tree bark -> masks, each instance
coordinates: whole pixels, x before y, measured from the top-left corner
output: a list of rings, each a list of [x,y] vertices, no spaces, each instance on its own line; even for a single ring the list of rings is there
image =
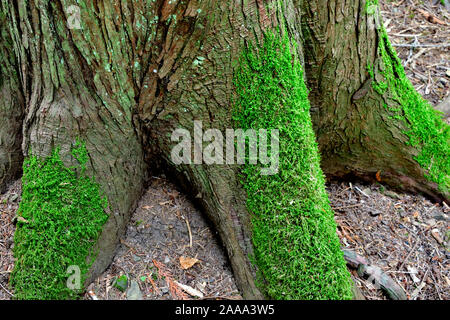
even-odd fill
[[[81,4],[81,23],[84,30],[68,29],[66,25],[70,1],[10,2],[4,0],[1,5],[10,19],[10,26],[20,66],[26,104],[26,115],[23,125],[23,152],[27,155],[31,149],[33,154],[43,158],[58,146],[68,166],[73,162],[69,151],[78,137],[85,142],[91,160],[89,171],[99,182],[108,197],[110,217],[98,242],[99,254],[90,273],[90,281],[106,268],[142,189],[146,170],[158,161],[152,154],[156,153],[170,163],[170,132],[180,126],[190,128],[193,119],[202,119],[205,127],[231,128],[230,105],[232,90],[233,63],[238,59],[245,41],[261,41],[265,30],[279,26],[282,19],[294,42],[300,43],[300,25],[298,8],[293,1],[284,1],[280,7],[274,2],[269,9],[262,1],[234,2],[206,1],[202,3],[174,1],[139,2],[123,1],[114,5],[108,2],[87,1]],[[215,225],[227,250],[237,280],[245,298],[263,298],[254,282],[255,272],[248,257],[251,253],[250,221],[245,205],[245,194],[237,180],[237,169],[200,166],[176,167],[177,176],[202,196],[200,201],[207,215]],[[206,57],[201,67],[192,68],[197,57]],[[171,114],[173,120],[164,120],[164,116]]]
[[[16,57],[13,51],[13,44],[6,21],[6,16],[0,16],[0,95],[2,98],[0,100],[0,194],[9,182],[20,174],[23,158],[21,150],[22,136],[22,121],[24,109],[24,100]]]
[[[302,31],[305,38],[305,64],[312,107],[311,112],[322,156],[322,168],[329,177],[341,178],[356,177],[372,182],[378,181],[409,192],[421,192],[438,201],[449,199],[448,187],[443,189],[435,182],[425,177],[429,170],[419,165],[415,158],[421,153],[421,145],[413,146],[408,144],[409,138],[405,132],[412,125],[401,119],[392,119],[393,109],[402,110],[401,117],[406,119],[402,104],[393,88],[389,87],[383,92],[374,88],[376,82],[385,80],[384,72],[387,68],[386,63],[396,64],[403,71],[401,64],[397,60],[395,52],[390,52],[389,63],[383,59],[382,50],[389,50],[381,18],[376,1],[303,1],[302,19],[304,22]],[[448,153],[448,133],[441,133],[447,137],[444,150]],[[420,112],[429,113],[424,109],[432,109],[424,106]],[[368,70],[368,66],[373,68],[373,76]],[[402,75],[394,74],[395,79],[400,79]],[[408,87],[408,93],[414,90]],[[448,166],[445,173],[448,178]],[[448,164],[448,159],[442,160]]]
[[[140,113],[150,132],[151,141],[177,179],[194,195],[198,195],[199,202],[207,216],[216,228],[227,251],[238,285],[246,299],[258,299],[264,296],[255,284],[256,270],[248,258],[253,254],[250,217],[245,205],[246,197],[239,180],[237,167],[228,165],[173,165],[171,158],[171,133],[179,127],[186,128],[192,132],[194,120],[201,120],[204,129],[217,128],[223,132],[228,128],[233,128],[231,117],[231,102],[234,94],[233,79],[234,64],[239,59],[242,47],[248,42],[263,41],[263,32],[285,26],[296,43],[300,43],[300,16],[295,1],[281,1],[280,7],[273,1],[270,10],[267,2],[259,1],[233,2],[218,2],[210,1],[200,5],[192,1],[187,5],[178,7],[174,5],[160,17],[164,23],[171,14],[183,17],[178,26],[171,24],[165,34],[171,35],[162,42],[161,53],[155,62],[151,62],[149,70],[143,83],[148,85],[148,89],[141,92],[139,103]],[[155,91],[164,92],[164,95],[155,95]],[[303,56],[300,45],[297,54]]]
[[[254,251],[252,240],[252,216],[246,205],[247,195],[240,182],[240,167],[230,165],[175,165],[171,158],[172,147],[171,134],[177,128],[193,129],[194,120],[201,120],[204,130],[233,128],[232,108],[236,93],[233,83],[233,75],[244,48],[251,44],[257,47],[263,43],[265,33],[287,34],[299,60],[304,63],[313,107],[312,114],[322,155],[324,171],[331,176],[341,177],[352,175],[368,180],[374,180],[377,172],[381,172],[382,181],[392,185],[423,192],[440,199],[449,196],[424,177],[424,171],[412,157],[419,152],[417,147],[408,146],[401,122],[390,122],[383,102],[397,103],[386,95],[380,95],[371,87],[367,64],[375,65],[375,79],[381,64],[377,49],[381,37],[374,25],[373,17],[364,13],[365,1],[306,1],[294,0],[272,1],[253,0],[223,1],[181,1],[175,0],[137,1],[2,1],[2,11],[7,18],[7,28],[1,27],[3,39],[10,39],[0,45],[0,58],[8,63],[0,71],[0,111],[8,116],[0,118],[9,125],[0,127],[0,175],[0,186],[16,174],[22,158],[19,143],[25,156],[32,154],[45,158],[56,147],[60,147],[63,160],[68,166],[75,163],[69,152],[77,139],[85,141],[89,156],[88,173],[98,181],[107,197],[109,218],[96,245],[99,253],[89,273],[89,283],[107,267],[144,186],[147,172],[166,166],[176,179],[197,198],[206,215],[216,228],[226,249],[239,287],[245,298],[258,299],[268,296],[256,283],[256,266],[249,261]],[[66,9],[75,3],[80,7],[80,29],[69,28],[67,22],[71,15]]]
[[[72,33],[67,29],[65,12],[62,7],[67,3],[56,1],[44,1],[16,2],[2,1],[3,10],[10,19],[10,32],[14,41],[14,49],[20,68],[26,116],[23,122],[23,153],[28,156],[31,150],[33,155],[44,158],[50,154],[54,148],[60,147],[62,159],[68,166],[76,163],[69,151],[78,139],[84,141],[90,157],[88,174],[93,176],[101,186],[108,199],[109,206],[107,210],[110,217],[97,243],[99,252],[88,278],[90,282],[110,264],[119,238],[123,233],[130,216],[142,191],[145,174],[145,167],[141,142],[137,132],[140,124],[134,124],[134,85],[132,77],[128,77],[126,68],[117,68],[117,72],[113,73],[103,70],[109,58],[107,46],[116,34],[111,34],[109,38],[98,37],[106,32],[105,23],[111,23],[113,19],[98,20],[95,15],[98,10],[92,2],[91,15],[88,21],[92,33],[77,31]],[[112,64],[121,65],[130,59],[127,52],[118,52]],[[16,96],[11,93],[6,99]]]

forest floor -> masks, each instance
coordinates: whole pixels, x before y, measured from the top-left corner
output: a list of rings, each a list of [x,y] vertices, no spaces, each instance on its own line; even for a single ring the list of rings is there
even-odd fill
[[[225,254],[212,229],[187,197],[161,175],[154,177],[134,213],[111,265],[88,289],[84,299],[127,299],[141,295],[143,299],[181,299],[199,297],[206,299],[241,299]],[[404,291],[409,299],[450,299],[450,241],[449,206],[430,203],[424,196],[393,192],[381,184],[367,185],[357,183],[329,182],[327,188],[337,224],[342,247],[358,254],[369,263],[378,267]],[[434,6],[428,1],[401,0],[384,2],[380,5],[387,30],[394,45],[411,45],[412,47],[396,47],[405,67],[408,76],[417,90],[435,106],[445,100],[450,92],[450,46],[443,46],[450,38],[450,11],[446,11],[442,5]],[[21,185],[18,179],[0,198],[0,300],[12,298],[13,290],[8,286],[9,277],[14,265],[12,254],[14,228],[13,219],[20,201]],[[355,269],[350,269],[355,282],[367,300],[387,299],[386,294],[370,281],[360,278]],[[127,274],[129,289],[123,292],[112,285],[115,278]],[[183,289],[178,284],[188,286]]]

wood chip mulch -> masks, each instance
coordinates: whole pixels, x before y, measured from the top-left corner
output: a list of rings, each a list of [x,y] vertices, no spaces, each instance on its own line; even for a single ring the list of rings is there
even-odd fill
[[[329,185],[329,194],[338,227],[338,234],[341,240],[342,248],[356,253],[368,260],[369,264],[379,267],[397,283],[404,291],[409,299],[416,299],[420,300],[433,299],[446,300],[450,298],[450,244],[449,240],[450,234],[449,214],[450,209],[446,204],[440,205],[432,203],[422,196],[396,193],[379,184],[370,186],[358,184],[344,183],[334,183]],[[363,279],[357,275],[356,270],[351,270],[353,276],[366,299],[387,299],[386,295],[378,288],[374,282]]]
[[[111,286],[115,277],[126,274],[130,280],[137,281],[145,299],[180,299],[193,297],[176,287],[178,283],[200,291],[206,299],[240,299],[233,276],[224,253],[213,232],[200,213],[171,183],[159,177],[154,179],[133,216],[113,262],[106,272],[89,287],[91,294],[86,294],[84,299],[126,299],[126,294]],[[450,299],[449,246],[450,230],[449,219],[450,209],[446,204],[440,205],[434,204],[420,195],[394,193],[381,184],[368,185],[333,182],[328,184],[328,192],[338,226],[338,232],[343,249],[353,252],[372,265],[377,266],[401,288],[408,299],[433,299],[446,300]],[[435,106],[443,101],[450,95],[450,2],[445,0],[446,9],[438,0],[381,1],[381,10],[390,39],[403,62],[407,75],[417,90]],[[21,185],[19,179],[9,187],[8,191],[0,196],[0,300],[9,300],[14,292],[9,285],[9,277],[14,265],[12,253],[14,228],[13,220],[20,201]],[[350,268],[354,280],[366,299],[375,300],[387,299],[387,295],[373,282],[358,275],[355,269]],[[195,264],[186,269],[182,268],[180,257],[191,259],[199,259]]]

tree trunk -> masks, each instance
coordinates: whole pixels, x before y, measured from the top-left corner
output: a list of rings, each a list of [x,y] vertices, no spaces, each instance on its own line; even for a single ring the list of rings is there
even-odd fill
[[[6,184],[19,175],[23,159],[21,148],[22,139],[21,124],[23,118],[24,102],[18,66],[15,55],[12,54],[13,48],[13,43],[7,28],[6,21],[6,16],[0,14],[0,117],[0,193],[4,191]]]
[[[98,254],[87,274],[86,283],[90,282],[107,267],[143,188],[149,170],[166,167],[187,191],[196,196],[206,215],[216,228],[226,249],[239,287],[245,298],[349,298],[349,277],[346,271],[325,189],[309,113],[309,105],[300,65],[305,62],[305,77],[309,86],[313,120],[323,160],[322,166],[327,175],[341,177],[352,175],[369,180],[379,179],[394,186],[423,192],[440,199],[448,197],[448,169],[425,168],[414,159],[435,136],[410,147],[406,123],[391,117],[396,109],[403,108],[393,89],[379,90],[386,68],[380,46],[384,41],[382,29],[374,26],[375,15],[367,14],[364,0],[350,2],[285,0],[281,1],[180,1],[176,0],[138,1],[2,1],[2,10],[8,21],[1,29],[3,39],[13,39],[1,44],[0,58],[8,63],[0,71],[0,112],[7,110],[7,125],[0,132],[0,186],[16,175],[21,159],[19,140],[24,155],[45,159],[56,148],[67,167],[77,163],[71,152],[77,140],[85,141],[88,154],[87,174],[95,178],[108,201],[108,219],[93,249]],[[201,121],[203,131],[214,127],[224,133],[227,128],[278,128],[280,124],[280,172],[272,177],[262,177],[247,165],[174,164],[172,155],[174,130],[184,128],[193,133],[195,120]],[[249,116],[237,120],[236,109]],[[370,76],[367,66],[373,66],[373,81]],[[78,7],[80,14],[78,30],[76,15]],[[274,222],[279,229],[270,230]],[[27,257],[15,256],[21,262]]]
[[[312,116],[323,160],[322,167],[327,176],[340,178],[355,176],[371,182],[378,181],[409,192],[421,192],[439,201],[449,199],[449,174],[450,166],[448,154],[449,149],[448,128],[435,113],[430,105],[419,96],[406,78],[402,65],[390,44],[383,26],[376,0],[366,1],[327,1],[304,1],[302,15],[305,41],[306,71],[311,92]]]

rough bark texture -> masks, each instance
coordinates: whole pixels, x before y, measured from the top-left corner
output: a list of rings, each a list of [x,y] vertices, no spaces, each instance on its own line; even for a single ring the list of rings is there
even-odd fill
[[[264,29],[280,25],[279,19],[285,20],[287,28],[297,43],[300,39],[298,7],[291,0],[281,4],[250,1],[243,2],[195,1],[122,1],[113,4],[107,1],[32,1],[9,2],[5,0],[2,4],[3,10],[10,19],[9,26],[21,71],[21,77],[26,105],[24,125],[23,152],[42,157],[49,155],[54,147],[60,147],[63,160],[69,165],[73,160],[69,152],[77,137],[85,142],[91,161],[88,172],[97,178],[108,198],[110,217],[98,242],[99,255],[92,269],[91,280],[108,265],[132,209],[141,192],[145,173],[143,150],[145,148],[148,165],[152,163],[151,154],[155,151],[169,162],[170,150],[170,132],[179,126],[190,128],[193,119],[202,119],[205,127],[227,128],[231,126],[232,65],[237,59],[244,41],[262,40]],[[216,226],[226,247],[240,287],[247,298],[263,298],[254,283],[254,275],[248,257],[251,250],[248,214],[244,208],[245,196],[236,179],[236,169],[201,166],[177,167],[192,188],[202,194],[201,202],[207,214]],[[81,30],[67,28],[66,22],[69,15],[65,10],[74,3],[81,7]],[[204,58],[195,68],[197,57]],[[173,120],[163,120],[166,115],[171,115]]]
[[[262,298],[263,296],[255,284],[255,271],[248,258],[252,253],[250,218],[245,207],[245,194],[238,180],[238,168],[225,165],[187,165],[173,166],[170,157],[173,144],[170,140],[172,131],[180,127],[193,131],[193,120],[202,120],[204,130],[211,128],[223,129],[234,127],[231,121],[233,88],[233,75],[234,67],[240,56],[244,42],[262,41],[264,30],[271,29],[281,25],[290,31],[294,42],[300,40],[300,25],[298,8],[293,1],[238,1],[234,2],[218,1],[190,2],[182,6],[172,0],[172,5],[163,6],[161,20],[164,24],[173,13],[178,17],[176,23],[171,22],[165,34],[160,56],[150,66],[140,97],[140,114],[150,131],[151,141],[155,143],[163,158],[194,195],[199,195],[199,201],[208,217],[216,227],[227,251],[237,281],[246,299]]]
[[[80,30],[68,30],[64,8],[68,8],[68,3],[56,1],[2,1],[3,10],[11,20],[9,24],[11,34],[14,40],[14,50],[20,66],[20,75],[26,106],[26,114],[23,124],[23,151],[25,155],[31,153],[39,157],[49,156],[53,148],[60,147],[62,159],[70,166],[74,160],[71,155],[70,150],[77,138],[85,142],[90,158],[88,173],[98,181],[108,198],[110,218],[105,226],[98,242],[99,254],[92,269],[91,280],[108,266],[114,254],[117,242],[124,230],[135,204],[140,196],[145,176],[142,145],[137,133],[139,125],[135,125],[133,121],[135,97],[133,78],[127,68],[120,67],[127,61],[131,61],[130,53],[117,49],[114,58],[110,56],[112,39],[123,37],[126,31],[116,29],[112,23],[118,19],[98,19],[96,15],[104,13],[93,6],[84,12],[93,14],[82,18],[92,32],[84,32]],[[109,62],[115,73],[104,70]],[[123,50],[131,49],[131,45],[123,45]],[[123,27],[128,26],[128,21],[119,24]],[[106,12],[112,15],[112,8]],[[105,33],[110,31],[109,38]]]
[[[7,115],[0,118],[0,185],[16,174],[21,160],[20,141],[24,155],[48,156],[54,147],[60,147],[62,160],[69,166],[74,160],[69,153],[77,138],[85,142],[90,158],[87,173],[95,178],[108,198],[108,212],[110,216],[97,243],[99,254],[89,274],[91,281],[108,266],[120,237],[143,188],[147,172],[162,162],[191,194],[196,195],[207,216],[217,229],[228,254],[238,284],[245,298],[255,299],[265,297],[255,283],[255,269],[249,261],[252,251],[251,219],[246,207],[246,195],[239,181],[238,167],[225,165],[173,165],[171,158],[171,133],[181,127],[192,131],[194,120],[202,120],[204,130],[232,128],[233,74],[242,51],[248,43],[257,44],[263,41],[264,33],[269,30],[279,34],[286,30],[300,60],[306,59],[306,75],[311,91],[310,99],[315,108],[313,114],[325,171],[332,176],[342,177],[350,174],[371,180],[379,170],[384,182],[442,197],[436,185],[424,178],[424,171],[411,157],[419,151],[406,145],[407,138],[400,123],[389,121],[383,102],[396,103],[372,89],[366,65],[380,66],[377,44],[380,38],[372,17],[364,13],[365,1],[238,0],[234,1],[197,0],[50,1],[17,1],[1,0],[3,19],[7,16],[8,24],[0,28],[2,39],[11,39],[0,44],[0,58],[7,62],[0,70],[0,112]],[[66,10],[72,5],[79,5],[81,29],[68,29],[67,21],[72,15]]]
[[[0,10],[0,108],[0,192],[3,192],[6,185],[20,173],[23,158],[21,150],[22,136],[22,122],[24,106],[24,102],[18,66],[11,37],[9,32],[5,15],[2,15]]]

